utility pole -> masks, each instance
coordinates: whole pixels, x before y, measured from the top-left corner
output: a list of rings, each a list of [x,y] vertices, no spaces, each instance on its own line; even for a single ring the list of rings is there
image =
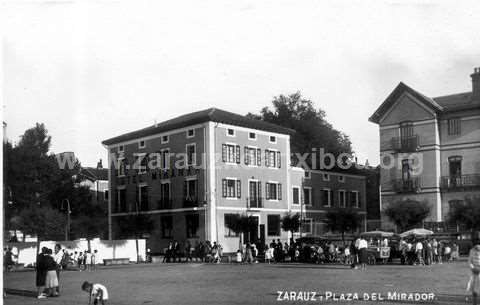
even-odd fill
[[[68,199],[66,197],[62,202],[62,210],[63,208],[63,202],[66,201],[67,203],[67,212],[66,210],[67,217],[67,221],[65,233],[65,240],[68,241],[69,239],[69,235],[71,224],[71,212],[70,203]]]

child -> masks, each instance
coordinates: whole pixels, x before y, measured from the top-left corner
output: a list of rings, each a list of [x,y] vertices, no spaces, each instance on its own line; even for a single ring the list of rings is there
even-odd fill
[[[345,265],[351,265],[351,257],[350,250],[348,246],[346,246],[344,250],[345,262],[344,260]]]
[[[91,271],[92,255],[90,250],[86,251],[86,253],[84,257],[85,261],[85,267],[87,271]]]
[[[236,263],[238,264],[242,263],[242,254],[240,250],[237,250],[236,257]]]
[[[94,251],[91,256],[91,270],[94,271],[96,270],[96,264],[97,254],[97,250],[94,250]]]
[[[272,255],[269,245],[266,245],[265,254],[265,262],[269,264],[271,263]]]
[[[102,285],[97,283],[95,284],[90,283],[86,281],[82,284],[82,290],[87,292],[91,295],[90,296],[94,298],[94,305],[100,304],[103,305],[107,304],[108,298],[108,292],[105,286]]]

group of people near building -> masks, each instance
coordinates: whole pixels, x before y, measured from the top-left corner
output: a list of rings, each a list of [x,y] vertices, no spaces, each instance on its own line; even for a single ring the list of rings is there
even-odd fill
[[[399,250],[401,254],[401,264],[420,265],[442,264],[444,262],[456,261],[459,257],[459,246],[455,243],[448,243],[441,241],[437,241],[434,237],[433,239],[425,238],[417,238],[413,237],[407,240],[401,239],[399,245]]]
[[[182,258],[186,262],[191,262],[195,261],[211,263],[220,263],[223,252],[223,248],[219,243],[215,242],[211,243],[210,241],[197,241],[195,245],[192,246],[191,242],[187,239],[183,245],[183,246],[176,240],[172,240],[164,250],[163,263],[178,262],[182,262]]]
[[[37,257],[36,268],[36,275],[37,297],[41,299],[49,297],[55,297],[59,296],[60,292],[59,277],[60,279],[60,271],[62,268],[62,261],[64,257],[64,253],[61,248],[61,247],[58,243],[55,247],[54,251],[51,249],[46,247],[42,247],[41,252]]]

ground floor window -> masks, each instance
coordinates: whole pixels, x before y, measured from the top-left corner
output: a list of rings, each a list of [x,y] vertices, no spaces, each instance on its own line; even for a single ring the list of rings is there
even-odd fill
[[[303,220],[302,225],[302,233],[311,234],[312,232],[312,228],[313,220],[311,218],[307,218]]]
[[[299,188],[297,187],[293,187],[293,204],[298,204],[296,205],[300,204],[300,199]]]
[[[188,214],[190,215],[185,215],[186,224],[186,228],[187,238],[199,237],[197,233],[199,228],[199,215],[197,214]]]
[[[161,216],[161,226],[162,238],[171,238],[173,237],[172,233],[173,229],[173,218],[171,215]]]
[[[268,215],[267,218],[268,235],[271,236],[279,236],[280,234],[280,215]]]
[[[304,204],[307,205],[312,205],[312,189],[309,187],[304,187]]]

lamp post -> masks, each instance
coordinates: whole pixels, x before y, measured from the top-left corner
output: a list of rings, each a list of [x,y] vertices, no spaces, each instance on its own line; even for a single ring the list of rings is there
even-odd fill
[[[62,202],[62,207],[61,207],[63,210],[63,204],[66,200],[67,204],[67,208],[66,212],[67,216],[67,221],[65,233],[65,240],[68,241],[69,239],[69,234],[71,223],[70,215],[71,213],[70,203],[68,199],[66,197]]]

